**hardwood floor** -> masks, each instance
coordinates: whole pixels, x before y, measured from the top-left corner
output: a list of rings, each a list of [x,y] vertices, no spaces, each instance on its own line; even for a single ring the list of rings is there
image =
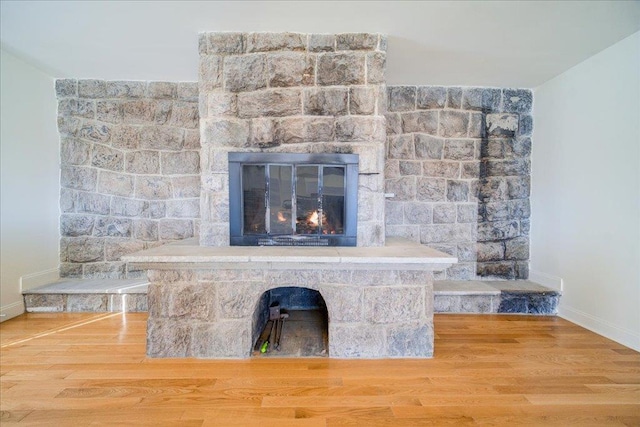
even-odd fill
[[[436,340],[433,360],[384,360],[280,359],[266,358],[241,361],[178,359],[149,359],[145,357],[146,314],[27,314],[0,324],[1,424],[73,426],[99,425],[198,426],[416,426],[447,425],[640,426],[640,354],[559,318],[495,315],[437,315],[435,319]]]

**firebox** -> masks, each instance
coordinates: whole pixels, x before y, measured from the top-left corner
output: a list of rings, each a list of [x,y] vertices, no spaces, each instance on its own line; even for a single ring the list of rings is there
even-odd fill
[[[239,246],[356,246],[358,170],[358,155],[354,154],[243,153],[229,153],[230,229],[230,244]]]

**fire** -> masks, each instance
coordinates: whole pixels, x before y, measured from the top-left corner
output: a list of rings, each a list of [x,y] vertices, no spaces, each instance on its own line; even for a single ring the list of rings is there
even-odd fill
[[[314,211],[308,218],[308,222],[315,226],[318,226],[319,224],[319,218],[318,211]]]
[[[277,214],[277,220],[282,223],[286,222],[287,220],[283,212],[281,211],[280,210]]]

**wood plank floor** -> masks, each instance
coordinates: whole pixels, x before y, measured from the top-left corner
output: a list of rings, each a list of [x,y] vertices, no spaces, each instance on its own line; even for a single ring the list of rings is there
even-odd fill
[[[0,324],[1,425],[74,426],[98,425],[175,426],[439,426],[443,425],[640,426],[640,354],[557,317],[466,315],[439,315],[435,317],[436,340],[433,360],[391,360],[363,361],[320,359],[256,359],[237,361],[178,359],[149,359],[145,357],[146,313],[52,314],[27,314]]]

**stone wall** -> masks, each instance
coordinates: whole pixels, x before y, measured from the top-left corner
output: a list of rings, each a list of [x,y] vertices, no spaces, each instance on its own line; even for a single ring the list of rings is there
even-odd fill
[[[471,279],[476,277],[509,278],[528,278],[530,157],[532,122],[532,95],[529,90],[424,86],[389,86],[387,90],[388,96],[387,131],[387,155],[385,169],[385,191],[396,195],[386,201],[386,228],[388,236],[402,236],[457,256],[460,263],[437,275],[438,279]]]
[[[61,211],[60,272],[62,277],[86,277],[122,278],[139,274],[127,271],[125,264],[119,261],[120,256],[167,242],[195,236],[198,229],[200,184],[199,119],[197,106],[198,88],[196,83],[83,80],[56,80],[56,91],[58,99],[58,125],[61,141]]]
[[[249,151],[307,153],[354,153],[360,156],[359,183],[358,246],[377,246],[385,244],[383,187],[385,124],[384,115],[385,105],[384,75],[386,55],[386,38],[377,34],[222,33],[207,33],[200,36],[200,58],[199,79],[202,152],[201,157],[202,183],[200,244],[207,246],[229,246],[228,152],[233,151]]]

